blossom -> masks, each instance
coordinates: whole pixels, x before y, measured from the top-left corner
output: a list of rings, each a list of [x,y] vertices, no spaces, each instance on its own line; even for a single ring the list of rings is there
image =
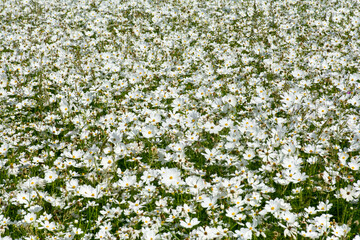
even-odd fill
[[[360,167],[360,162],[352,160],[352,161],[349,162],[348,165],[349,168],[354,171],[358,171]]]
[[[68,103],[69,102],[63,99],[60,104],[60,109],[63,114],[64,112],[64,114],[69,112],[71,108],[70,104]]]
[[[154,229],[150,229],[152,228],[144,227],[146,228],[142,228],[141,231],[143,234],[142,239],[147,240],[153,240],[160,239],[160,236],[158,235],[156,230]]]
[[[198,193],[202,191],[205,187],[206,186],[205,182],[202,178],[195,176],[189,176],[189,177],[185,179],[185,182],[189,188],[190,193]]]
[[[268,200],[263,211],[262,210],[262,214],[270,213],[274,215],[276,217],[278,217],[280,213],[280,208],[281,206],[277,199],[273,200]]]
[[[282,153],[286,155],[294,154],[296,149],[294,145],[292,144],[287,144],[283,146],[282,149]]]
[[[142,135],[146,138],[151,138],[155,136],[157,132],[157,128],[155,126],[151,125],[146,125],[148,126],[143,127],[141,130]]]
[[[223,97],[222,100],[222,101],[227,103],[233,107],[235,107],[237,105],[237,101],[235,97],[236,96],[231,95],[227,95]]]
[[[3,143],[0,147],[0,155],[6,156],[9,149],[9,145],[7,143]]]
[[[354,188],[350,185],[349,185],[345,188],[340,188],[340,197],[344,199],[349,202],[353,200],[354,200],[355,196],[355,192],[356,193]]]
[[[93,186],[87,185],[83,185],[79,187],[79,194],[84,197],[87,198],[93,198],[97,199],[102,197],[103,195],[102,191],[100,191],[100,189],[92,187]]]
[[[99,231],[95,234],[95,239],[107,239],[105,238],[109,237],[109,233],[103,229],[99,229],[101,230]]]
[[[220,152],[216,149],[205,149],[205,153],[200,153],[205,156],[206,159],[210,160],[215,158]]]
[[[293,77],[297,78],[298,79],[303,78],[306,74],[307,73],[299,69],[295,69],[292,73]]]
[[[58,175],[55,171],[49,170],[45,172],[45,176],[44,180],[48,183],[54,182],[58,177]]]
[[[82,150],[75,150],[71,152],[66,150],[65,152],[64,150],[64,156],[65,156],[72,159],[78,159],[82,157],[84,153],[84,151]]]
[[[101,161],[101,165],[103,165],[104,169],[106,169],[111,168],[114,162],[113,158],[110,156],[106,156],[102,158]]]
[[[329,200],[326,200],[326,202],[322,202],[322,201],[319,203],[317,207],[318,211],[329,211],[333,205],[333,204],[330,203]]]
[[[333,228],[332,227],[332,232],[335,236],[340,238],[344,236],[346,236],[350,229],[348,225],[345,224],[341,226],[337,225]]]
[[[125,176],[121,179],[118,181],[119,186],[127,188],[128,187],[130,187],[136,184],[137,183],[136,176],[132,175],[128,176]]]
[[[318,109],[318,114],[321,116],[325,115],[328,111],[328,108],[324,106],[320,106]]]
[[[297,215],[296,214],[289,211],[285,211],[281,213],[281,215],[282,219],[286,221],[286,222],[290,224],[294,223],[297,219]]]
[[[74,234],[75,235],[81,235],[83,232],[81,228],[73,227],[72,231]]]
[[[202,197],[201,201],[201,205],[202,207],[207,209],[214,208],[216,203],[218,199],[216,197],[212,196],[205,196],[203,197]]]
[[[186,221],[180,220],[180,226],[184,227],[185,228],[191,228],[199,224],[201,222],[196,218],[191,218],[193,219],[187,218],[184,220]]]
[[[232,218],[234,219],[237,215],[239,213],[239,209],[234,207],[231,207],[227,209],[226,214],[227,217]]]
[[[37,218],[36,214],[34,213],[29,213],[24,216],[24,221],[29,224],[34,223],[35,223],[35,222]]]
[[[252,234],[253,234],[251,229],[247,228],[242,228],[239,230],[235,230],[235,234],[234,236],[239,238],[242,239],[246,240],[248,239],[252,239]]]
[[[243,155],[244,159],[246,160],[250,160],[254,158],[255,156],[255,151],[251,149],[248,149],[248,151],[247,149]]]
[[[68,183],[67,181],[66,187],[67,191],[76,191],[79,185],[79,183],[78,179],[71,179]]]
[[[175,168],[170,168],[172,169],[167,168],[163,170],[163,171],[161,174],[161,182],[167,186],[174,186],[176,187],[182,185],[183,181],[181,179],[181,174],[179,170]]]
[[[42,228],[44,229],[48,229],[46,230],[52,231],[56,230],[56,226],[55,222],[50,222],[47,220],[43,221],[45,222],[41,222]]]
[[[342,165],[346,165],[346,160],[348,159],[349,155],[345,152],[340,152],[338,153],[339,161],[340,161]]]

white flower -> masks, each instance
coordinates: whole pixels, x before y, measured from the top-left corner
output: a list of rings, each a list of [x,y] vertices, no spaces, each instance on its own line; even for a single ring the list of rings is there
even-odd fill
[[[346,165],[346,160],[347,160],[349,156],[350,155],[345,152],[339,152],[338,154],[339,160],[342,165]]]
[[[349,185],[345,188],[340,188],[340,197],[344,199],[349,202],[353,200],[354,200],[355,195],[356,193],[354,189],[351,185]]]
[[[282,149],[282,153],[286,155],[294,154],[296,149],[294,145],[292,144],[287,144],[283,146]]]
[[[212,196],[208,197],[209,196],[203,196],[201,200],[201,205],[202,207],[207,209],[214,208],[217,201],[217,198]],[[200,197],[199,198],[200,200]]]
[[[360,235],[356,235],[353,240],[360,240]],[[360,23],[360,20],[359,21]]]
[[[100,226],[100,230],[104,230],[106,232],[110,232],[112,228],[111,223],[109,222],[105,223],[102,223],[104,224]]]
[[[360,167],[360,163],[358,161],[352,160],[348,163],[348,166],[351,170],[356,171],[358,171]]]
[[[66,190],[69,191],[73,191],[77,190],[79,183],[80,182],[76,179],[71,179],[66,185]]]
[[[50,231],[52,231],[56,230],[56,226],[55,222],[50,222],[47,220],[43,221],[45,222],[41,222],[42,227],[39,229],[46,229]]]
[[[268,200],[265,206],[265,213],[270,213],[274,214],[274,216],[278,217],[280,209],[281,206],[279,201],[277,200],[279,199],[274,199],[276,200]]]
[[[317,207],[318,211],[329,211],[333,205],[334,204],[329,203],[329,200],[326,200],[326,202],[320,202],[318,206]]]
[[[250,160],[254,158],[255,157],[255,153],[254,150],[249,149],[248,151],[247,149],[243,155],[244,159],[246,160]]]
[[[180,152],[184,151],[184,149],[185,145],[182,143],[175,143],[177,144],[173,144],[172,149],[172,150],[176,152]]]
[[[72,231],[74,234],[75,235],[79,235],[83,233],[82,229],[81,228],[73,227]]]
[[[229,119],[225,118],[221,119],[219,122],[220,126],[224,128],[233,127],[233,121]]]
[[[104,156],[101,161],[101,164],[104,168],[105,169],[111,168],[114,162],[113,158],[110,156]]]
[[[16,197],[18,202],[21,204],[26,204],[26,206],[29,202],[30,198],[30,194],[25,192],[20,192]]]
[[[183,182],[181,179],[181,175],[180,171],[176,168],[172,168],[170,169],[164,169],[164,170],[161,175],[161,182],[167,186],[178,186],[182,184]]]
[[[303,78],[306,74],[307,73],[303,71],[298,69],[295,69],[292,73],[293,76],[298,79]]]
[[[157,128],[155,126],[151,125],[146,125],[148,126],[143,127],[141,130],[142,135],[146,138],[151,138],[155,136],[157,132]]]
[[[121,178],[119,181],[119,186],[123,187],[127,188],[125,187],[130,187],[136,184],[137,183],[136,178],[136,176],[124,176],[122,180]]]
[[[58,177],[58,175],[55,171],[49,170],[45,172],[45,176],[44,180],[48,183],[54,182]]]
[[[225,96],[222,98],[222,101],[225,103],[227,103],[233,107],[235,107],[237,105],[237,101],[235,97],[235,96],[229,94]]]
[[[203,156],[204,154],[204,157],[208,160],[214,159],[219,153],[220,155],[220,152],[214,148],[210,150],[209,149],[205,149],[205,153],[201,153]]]
[[[248,228],[242,228],[239,230],[235,230],[235,234],[234,237],[238,237],[238,239],[245,240],[252,239],[252,231]]]
[[[143,234],[142,239],[145,240],[153,240],[160,239],[159,236],[158,234],[157,236],[157,231],[155,229],[151,229],[147,227],[143,228],[142,227],[141,231]]]
[[[29,213],[24,216],[24,220],[25,222],[31,224],[29,223],[34,223],[36,221],[37,217],[35,213]]]
[[[65,100],[63,99],[60,103],[60,108],[61,112],[66,113],[68,113],[70,111],[70,107],[69,103]]]
[[[355,74],[350,74],[349,79],[350,83],[354,83],[358,81],[359,79],[360,81],[360,74],[358,73],[353,73]]]
[[[328,108],[324,106],[320,106],[318,109],[318,114],[321,116],[325,115],[328,111]]]
[[[206,185],[205,186],[205,181],[201,178],[197,176],[189,176],[185,181],[188,186],[191,193],[197,193],[201,191]]]
[[[29,210],[28,208],[29,212],[31,212],[36,213],[42,210],[43,208],[43,207],[39,205],[35,205],[30,207],[29,206]]]
[[[292,224],[296,221],[297,217],[296,213],[293,213],[289,211],[285,211],[281,213],[281,218],[288,224]]]
[[[96,239],[106,239],[110,236],[108,236],[108,232],[104,231],[106,230],[100,229],[100,231],[96,233],[95,238]]]
[[[64,151],[64,155],[69,158],[73,159],[77,159],[81,158],[84,153],[82,150],[75,150],[71,152],[69,151]]]
[[[315,207],[307,207],[309,208],[304,208],[305,211],[309,214],[316,214],[317,213],[317,209],[316,211]]]
[[[235,207],[232,207],[228,208],[226,212],[226,216],[230,218],[235,219],[235,218],[239,212],[239,209]]]
[[[150,123],[155,124],[160,122],[161,120],[161,115],[158,113],[154,112],[152,113],[151,113],[149,117],[146,118],[146,123]]]
[[[332,232],[335,236],[340,238],[347,235],[347,234],[350,230],[349,226],[348,226],[345,224],[341,226],[337,225],[334,226],[336,227],[332,228]]]
[[[181,220],[180,223],[181,226],[185,228],[191,228],[196,225],[200,223],[200,221],[196,218],[190,219],[189,217],[184,220],[186,221]]]
[[[79,187],[79,194],[86,198],[97,198],[97,199],[102,197],[103,195],[103,193],[97,188],[93,188],[92,186],[88,185],[84,185]]]

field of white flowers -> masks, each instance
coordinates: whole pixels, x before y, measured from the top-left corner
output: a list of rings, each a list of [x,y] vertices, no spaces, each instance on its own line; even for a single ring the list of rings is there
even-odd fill
[[[360,239],[360,20],[360,0],[352,0],[118,0],[2,0],[0,9],[0,239],[50,239],[144,239],[148,240],[179,239]]]

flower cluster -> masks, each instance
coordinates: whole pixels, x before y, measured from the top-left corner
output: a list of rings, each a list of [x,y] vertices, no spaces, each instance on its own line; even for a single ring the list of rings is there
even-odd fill
[[[8,0],[1,5],[0,20],[0,239],[206,239],[275,239],[279,237],[302,239],[360,239],[360,169],[360,66],[358,61],[360,52],[360,2],[355,0],[324,1],[272,0],[241,1],[137,0],[126,1],[106,0],[79,1],[65,0],[26,0],[22,1]]]

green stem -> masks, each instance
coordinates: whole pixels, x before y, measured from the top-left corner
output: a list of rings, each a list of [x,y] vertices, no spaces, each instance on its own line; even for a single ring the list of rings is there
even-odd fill
[[[345,211],[344,209],[341,223],[344,224],[345,217],[347,213],[346,212],[348,205],[347,203],[345,206]]]
[[[90,227],[90,223],[92,219],[93,211],[93,209],[89,209],[89,220],[88,218],[87,228],[85,229],[89,229]]]

